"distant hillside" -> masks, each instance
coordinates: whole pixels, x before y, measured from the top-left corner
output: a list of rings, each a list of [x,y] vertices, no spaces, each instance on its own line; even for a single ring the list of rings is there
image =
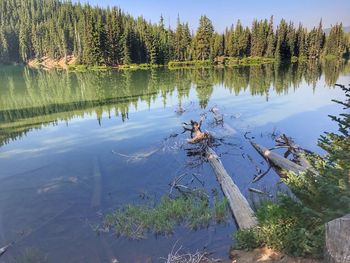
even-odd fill
[[[350,26],[343,26],[343,29],[345,33],[349,33],[350,31]],[[325,28],[324,31],[326,34],[330,34],[329,33],[331,29],[332,28]]]

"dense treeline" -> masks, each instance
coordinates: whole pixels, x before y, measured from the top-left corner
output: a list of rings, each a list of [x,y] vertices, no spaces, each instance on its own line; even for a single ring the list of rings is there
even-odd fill
[[[289,59],[293,56],[314,59],[324,55],[341,56],[348,51],[347,41],[341,24],[334,25],[327,37],[323,31],[321,21],[318,26],[309,31],[301,25],[297,26],[282,19],[275,30],[272,20],[254,20],[251,28],[243,27],[240,21],[228,28],[222,33],[215,32],[213,25],[208,17],[202,16],[197,30],[192,34],[187,23],[182,23],[179,17],[175,30],[166,27],[161,16],[159,23],[152,24],[141,17],[134,18],[116,7],[108,8],[93,7],[89,5],[74,4],[69,1],[49,0],[0,0],[0,62],[25,62],[30,59],[46,57],[53,58],[64,58],[68,55],[74,55],[79,63],[94,65],[111,65],[137,63],[165,64],[171,60],[183,61],[190,60],[213,60],[218,57],[246,57],[251,56],[284,59]]]

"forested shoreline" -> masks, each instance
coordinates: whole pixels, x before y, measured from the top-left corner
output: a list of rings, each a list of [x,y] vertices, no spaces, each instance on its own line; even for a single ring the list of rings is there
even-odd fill
[[[2,0],[0,4],[0,63],[25,63],[32,59],[40,59],[44,57],[55,59],[61,59],[73,55],[76,60],[75,64],[96,65],[107,65],[111,66],[147,63],[153,65],[165,65],[172,61],[180,62],[187,61],[200,61],[221,62],[226,58],[259,58],[275,60],[317,59],[323,57],[341,57],[348,53],[349,49],[348,42],[349,37],[343,30],[342,24],[334,24],[327,36],[323,30],[322,21],[311,30],[307,30],[302,24],[295,25],[282,19],[275,27],[273,18],[262,20],[254,20],[251,27],[244,27],[239,20],[226,29],[223,33],[217,32],[209,18],[205,16],[200,17],[198,28],[192,33],[189,24],[181,21],[179,16],[175,30],[166,26],[161,15],[159,23],[152,23],[141,17],[135,18],[124,12],[118,7],[101,8],[68,1],[50,0]]]

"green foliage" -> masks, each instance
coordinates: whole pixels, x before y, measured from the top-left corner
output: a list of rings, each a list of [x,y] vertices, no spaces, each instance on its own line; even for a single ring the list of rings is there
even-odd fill
[[[342,57],[344,53],[348,52],[348,41],[340,25],[333,26],[327,39],[323,32],[321,23],[309,32],[300,24],[297,30],[292,23],[282,20],[274,31],[272,16],[269,20],[254,20],[251,28],[243,27],[240,21],[225,30],[224,34],[215,32],[211,21],[205,16],[201,16],[195,35],[191,34],[188,23],[181,23],[179,17],[176,29],[165,28],[163,18],[157,23],[148,22],[142,17],[134,18],[127,14],[117,7],[107,8],[93,7],[89,5],[57,0],[48,1],[36,0],[2,0],[0,4],[0,62],[26,62],[31,59],[40,58],[46,56],[53,59],[62,58],[69,55],[75,55],[79,64],[116,66],[135,63],[160,64],[164,65],[173,60],[178,61],[214,59],[221,56],[239,58],[253,56],[283,59],[289,59],[293,56],[303,56],[311,59],[320,57],[322,53]]]
[[[252,228],[254,229],[249,229],[238,231],[234,234],[233,238],[234,238],[236,242],[235,244],[235,248],[240,249],[253,249],[258,247],[262,245],[263,241],[261,239],[259,231],[256,230],[258,229]]]
[[[264,245],[286,253],[291,255],[300,256],[320,256],[323,245],[323,237],[324,229],[320,224],[320,220],[315,217],[312,212],[306,209],[300,204],[290,197],[281,195],[277,203],[268,202],[264,202],[258,210],[257,215],[259,225],[251,229],[238,231],[235,237],[237,241],[237,247],[242,248],[253,248]]]
[[[189,229],[196,229],[208,227],[211,221],[221,223],[225,222],[228,216],[228,211],[225,198],[224,200],[219,200],[215,197],[214,207],[210,208],[208,198],[204,196],[195,196],[187,197],[182,196],[172,199],[164,196],[155,207],[148,205],[127,205],[106,216],[104,222],[104,226],[112,230],[119,236],[123,236],[135,239],[139,239],[144,238],[147,232],[152,232],[156,234],[171,234],[175,226],[184,223]]]
[[[340,57],[346,52],[346,38],[344,33],[342,24],[340,23],[341,24],[337,24],[332,27],[328,37],[328,40],[325,45],[325,51],[324,49],[325,54],[329,56]]]
[[[219,223],[226,222],[228,215],[228,200],[225,198],[224,197],[221,201],[216,195],[214,198],[214,218],[217,223]]]
[[[209,18],[205,16],[201,16],[199,23],[199,26],[194,40],[194,44],[195,58],[199,60],[206,60],[210,58],[211,58],[211,54],[210,50],[211,42],[214,31],[214,29],[212,23]]]
[[[322,136],[319,140],[319,146],[324,149],[327,153],[324,157],[314,154],[308,157],[312,167],[318,174],[309,171],[299,175],[289,173],[287,178],[284,181],[292,191],[296,198],[293,198],[285,195],[281,195],[276,203],[268,202],[263,203],[257,212],[257,217],[259,222],[258,226],[252,229],[239,231],[236,235],[237,242],[237,246],[241,248],[252,248],[258,246],[265,245],[292,255],[305,256],[322,256],[322,250],[324,246],[324,227],[326,222],[350,213],[350,184],[349,180],[350,162],[350,139],[349,135],[350,121],[350,114],[344,112],[341,117],[329,116],[339,124],[339,133],[328,133]],[[350,105],[349,94],[346,102],[337,102],[349,109]],[[343,87],[345,92],[350,92],[350,89]]]

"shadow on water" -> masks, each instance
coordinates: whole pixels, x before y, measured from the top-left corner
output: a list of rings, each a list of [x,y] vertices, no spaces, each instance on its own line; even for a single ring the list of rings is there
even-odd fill
[[[126,204],[139,204],[144,196],[149,195],[156,201],[169,192],[169,183],[183,172],[196,173],[205,184],[204,188],[208,193],[219,187],[207,162],[188,170],[191,165],[182,146],[188,137],[181,134],[181,123],[197,118],[216,104],[224,114],[225,121],[238,130],[234,136],[227,136],[219,129],[206,122],[203,128],[225,137],[225,142],[217,150],[226,168],[246,196],[258,164],[261,169],[267,168],[242,135],[247,131],[252,131],[265,145],[272,142],[265,135],[276,127],[296,136],[298,143],[310,146],[321,131],[315,130],[327,127],[326,116],[331,96],[339,95],[330,87],[349,70],[349,65],[333,62],[320,64],[265,65],[248,67],[200,69],[158,69],[152,70],[92,72],[41,71],[22,67],[0,67],[0,164],[1,168],[0,201],[0,246],[11,241],[17,241],[0,260],[9,260],[33,247],[52,262],[110,262],[113,257],[123,262],[158,262],[160,256],[166,256],[176,242],[193,251],[204,249],[215,252],[218,257],[226,257],[231,241],[231,233],[235,231],[235,222],[190,232],[180,225],[172,236],[150,236],[144,241],[134,241],[105,234],[97,235],[95,230],[105,214]],[[321,113],[323,122],[304,136],[300,129]],[[253,187],[261,188],[277,184],[280,178],[271,173]]]

